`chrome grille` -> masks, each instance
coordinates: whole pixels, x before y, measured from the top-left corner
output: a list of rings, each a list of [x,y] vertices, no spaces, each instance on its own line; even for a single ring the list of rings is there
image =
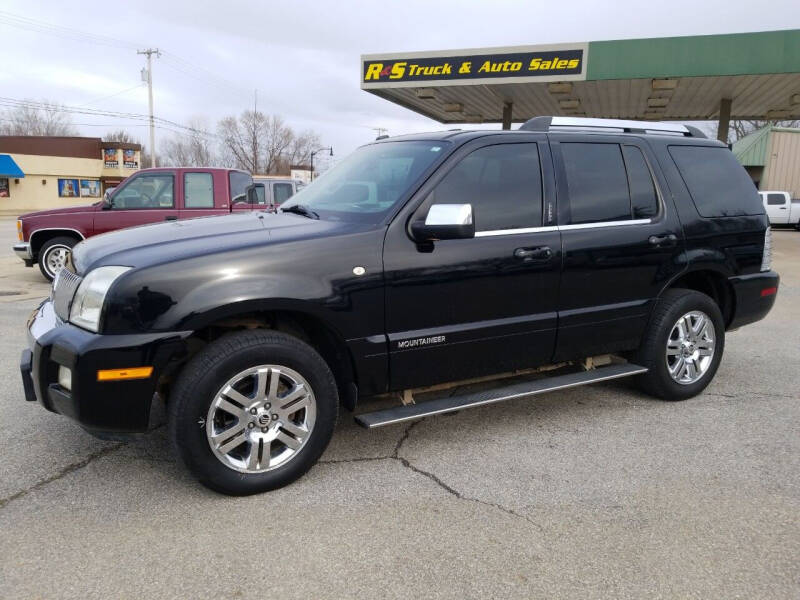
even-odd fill
[[[56,275],[53,282],[51,290],[51,299],[53,302],[55,311],[59,318],[66,322],[69,318],[69,313],[71,304],[78,287],[83,278],[74,273],[67,268],[62,268]]]

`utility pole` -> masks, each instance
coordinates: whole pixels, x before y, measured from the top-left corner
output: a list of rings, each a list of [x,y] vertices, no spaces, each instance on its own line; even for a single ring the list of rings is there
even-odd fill
[[[150,137],[150,167],[156,167],[155,154],[155,131],[153,105],[152,72],[152,55],[160,56],[159,48],[137,51],[137,55],[146,55],[147,59],[146,77],[146,81],[148,85],[149,115]],[[144,80],[144,72],[143,77]]]

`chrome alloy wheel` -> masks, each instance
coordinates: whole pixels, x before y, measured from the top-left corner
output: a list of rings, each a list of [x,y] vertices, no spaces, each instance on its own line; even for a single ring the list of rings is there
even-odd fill
[[[245,370],[231,378],[216,395],[210,406],[206,421],[206,435],[214,455],[229,468],[245,473],[261,473],[275,469],[291,461],[305,445],[312,433],[316,416],[316,402],[310,385],[299,373],[285,366],[263,365]]]
[[[44,261],[45,266],[51,277],[55,277],[58,272],[66,266],[72,249],[63,245],[52,245],[47,251]]]
[[[710,317],[701,311],[691,311],[678,319],[671,331],[666,346],[666,361],[668,370],[673,380],[680,384],[685,385],[697,382],[708,370],[713,360],[716,342],[714,325]]]

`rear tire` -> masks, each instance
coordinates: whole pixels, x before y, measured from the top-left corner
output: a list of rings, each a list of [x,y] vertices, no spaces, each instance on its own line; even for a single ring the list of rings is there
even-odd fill
[[[229,334],[211,343],[185,366],[177,379],[168,404],[171,437],[180,456],[189,469],[202,484],[216,491],[231,495],[249,495],[279,488],[295,481],[314,465],[329,443],[336,423],[338,407],[337,386],[328,365],[311,346],[284,333],[268,330],[251,330]]]
[[[725,338],[724,323],[720,309],[713,299],[697,291],[685,289],[669,289],[658,299],[640,347],[633,357],[633,362],[648,368],[648,372],[638,377],[639,386],[645,392],[664,400],[673,401],[688,399],[702,392],[713,379],[723,355]]]
[[[41,273],[48,281],[52,281],[58,271],[66,265],[70,258],[73,247],[80,241],[72,237],[66,236],[60,236],[51,239],[44,243],[38,254],[38,263]]]

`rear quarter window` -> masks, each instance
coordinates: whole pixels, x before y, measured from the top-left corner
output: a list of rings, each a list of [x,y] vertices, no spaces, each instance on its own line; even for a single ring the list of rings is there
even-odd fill
[[[763,205],[755,186],[745,170],[727,148],[708,146],[670,146],[669,151],[680,172],[699,214],[704,217],[723,217],[747,215],[764,214]]]

